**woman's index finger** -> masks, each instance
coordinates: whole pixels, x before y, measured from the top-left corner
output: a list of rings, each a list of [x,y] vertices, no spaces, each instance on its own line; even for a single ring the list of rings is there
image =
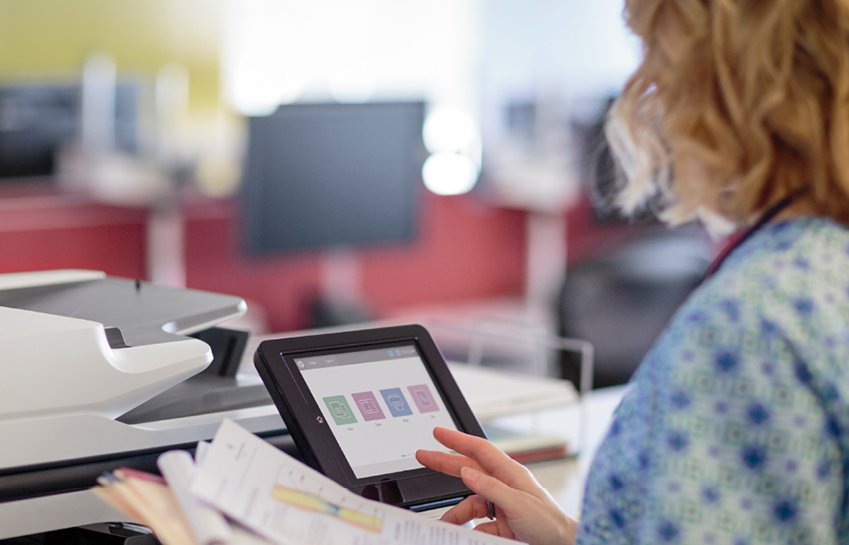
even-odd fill
[[[450,475],[455,477],[459,477],[461,468],[469,466],[479,470],[484,471],[477,462],[465,456],[458,454],[454,454],[438,451],[420,449],[416,451],[415,455],[417,460],[423,465],[433,470]]]
[[[473,460],[487,473],[513,487],[528,491],[538,488],[538,485],[526,468],[511,458],[499,448],[486,439],[443,427],[436,427],[433,432],[436,439],[445,446]]]

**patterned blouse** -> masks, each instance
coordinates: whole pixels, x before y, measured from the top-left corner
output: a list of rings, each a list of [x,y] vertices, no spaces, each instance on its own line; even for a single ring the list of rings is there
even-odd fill
[[[690,297],[641,364],[593,461],[584,499],[578,545],[699,544],[753,545],[758,544],[849,544],[849,229],[824,218],[803,218],[767,225],[733,251],[717,273]]]

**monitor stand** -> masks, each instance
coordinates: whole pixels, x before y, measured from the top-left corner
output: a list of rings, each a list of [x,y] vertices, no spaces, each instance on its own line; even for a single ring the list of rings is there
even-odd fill
[[[527,216],[527,238],[525,300],[527,306],[531,309],[547,309],[556,296],[566,274],[567,260],[567,228],[565,214],[561,211],[529,210]]]
[[[339,248],[328,249],[321,257],[321,281],[319,293],[309,304],[310,327],[329,327],[369,321],[375,318],[366,303],[362,287],[362,271],[360,259],[352,248]]]
[[[176,196],[171,196],[175,198],[165,198],[151,207],[148,217],[146,255],[148,277],[153,284],[176,287],[185,287],[186,283],[185,242],[185,235],[184,216]]]

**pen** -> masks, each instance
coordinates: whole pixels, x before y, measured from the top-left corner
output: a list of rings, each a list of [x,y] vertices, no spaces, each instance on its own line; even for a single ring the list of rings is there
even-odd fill
[[[489,520],[495,520],[496,514],[496,509],[495,505],[492,501],[488,500],[487,499],[486,504],[487,511],[486,515]]]

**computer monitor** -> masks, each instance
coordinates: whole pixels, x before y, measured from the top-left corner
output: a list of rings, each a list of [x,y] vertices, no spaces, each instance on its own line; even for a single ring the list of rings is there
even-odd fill
[[[5,180],[32,177],[48,177],[56,174],[56,157],[62,147],[67,145],[80,135],[81,89],[77,82],[61,83],[0,83],[0,184]],[[119,82],[115,89],[115,146],[126,153],[136,153],[138,149],[138,86],[131,82]]]
[[[356,104],[322,103],[283,105],[272,115],[249,118],[248,145],[242,185],[242,214],[244,247],[249,254],[262,255],[323,249],[410,243],[416,237],[422,164],[426,155],[422,140],[423,102],[386,102]]]

